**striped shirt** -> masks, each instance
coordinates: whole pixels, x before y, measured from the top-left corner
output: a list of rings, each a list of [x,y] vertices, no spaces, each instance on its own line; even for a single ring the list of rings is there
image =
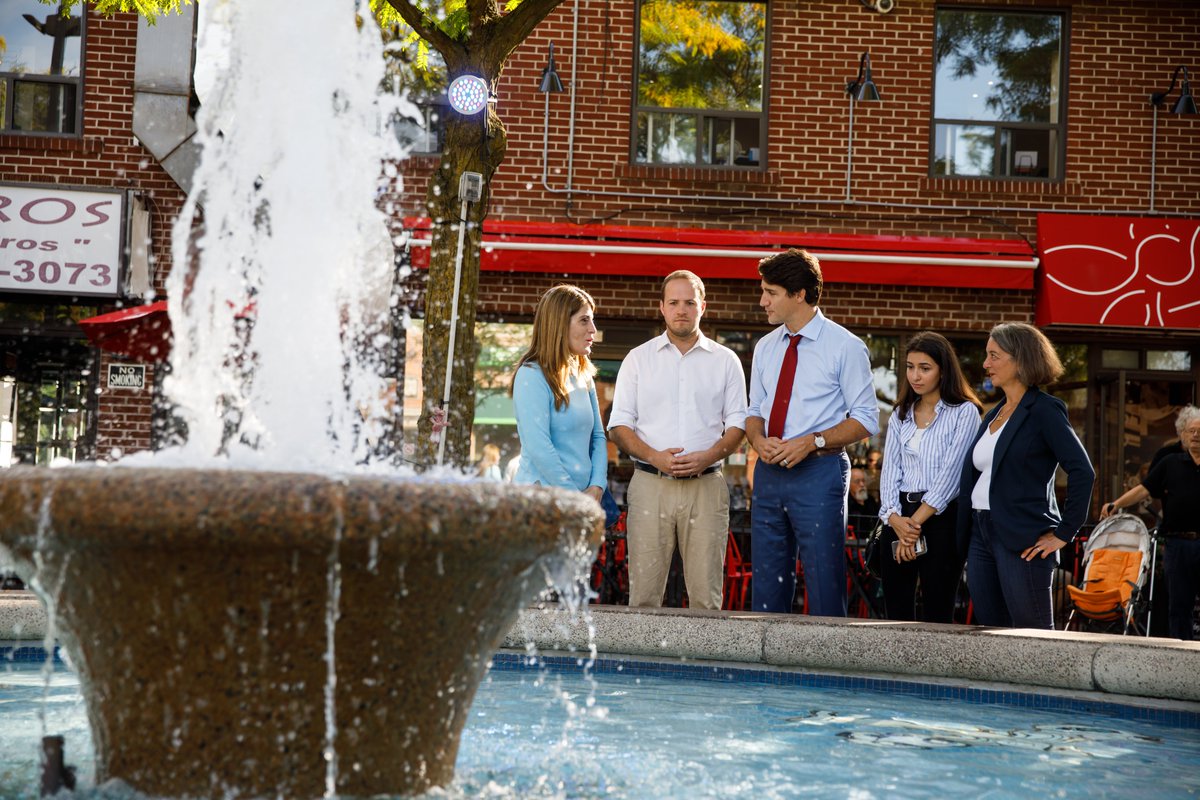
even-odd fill
[[[981,421],[980,411],[969,401],[953,407],[940,399],[936,405],[934,419],[922,435],[919,448],[915,449],[906,446],[917,431],[915,416],[911,408],[906,419],[900,419],[898,410],[893,411],[887,432],[880,481],[881,519],[886,523],[892,513],[902,516],[899,497],[900,492],[925,492],[923,502],[931,506],[940,514],[958,495],[963,461]]]

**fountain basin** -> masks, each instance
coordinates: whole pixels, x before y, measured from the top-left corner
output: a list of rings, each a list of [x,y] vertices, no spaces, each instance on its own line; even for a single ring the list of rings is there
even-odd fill
[[[98,781],[118,777],[145,794],[174,797],[318,797],[333,787],[342,796],[416,793],[451,781],[462,725],[488,660],[524,603],[545,585],[538,563],[591,549],[602,532],[602,513],[582,494],[540,488],[293,473],[93,467],[64,469],[14,468],[0,477],[0,559],[11,561],[43,598],[80,676],[96,749]]]

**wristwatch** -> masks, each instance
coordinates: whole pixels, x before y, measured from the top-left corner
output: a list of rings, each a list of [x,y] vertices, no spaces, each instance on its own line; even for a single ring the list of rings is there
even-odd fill
[[[814,445],[816,449],[826,449],[826,441],[822,433],[819,432],[814,434]]]

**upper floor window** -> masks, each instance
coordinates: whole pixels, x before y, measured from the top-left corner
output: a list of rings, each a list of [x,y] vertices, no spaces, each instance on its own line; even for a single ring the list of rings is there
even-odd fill
[[[443,57],[435,50],[424,48],[418,53],[415,46],[389,46],[385,48],[386,70],[382,90],[404,98],[409,102],[393,115],[391,122],[393,131],[399,143],[411,154],[440,154],[444,148],[447,114],[450,108],[446,97],[447,71]],[[399,36],[398,31],[393,31],[392,36]]]
[[[945,176],[1061,179],[1063,171],[1065,50],[1065,19],[1062,14],[1011,10],[975,10],[958,7],[939,9],[936,13],[934,110],[931,135],[932,175]]]
[[[635,97],[632,131],[632,159],[638,163],[760,167],[764,162],[767,122],[765,95],[767,11],[766,0],[640,0]]]
[[[79,132],[80,103],[81,47],[83,29],[82,4],[76,7],[70,16],[63,16],[61,6],[48,6],[36,0],[5,0],[0,5],[0,131],[20,131],[74,134]]]

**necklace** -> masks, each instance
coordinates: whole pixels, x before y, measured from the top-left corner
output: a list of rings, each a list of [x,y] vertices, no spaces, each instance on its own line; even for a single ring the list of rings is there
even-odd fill
[[[923,429],[929,427],[934,419],[936,408],[926,411],[917,406],[914,410],[913,418],[918,428]],[[918,417],[918,412],[924,414],[928,414],[928,420],[922,423]]]
[[[998,423],[1002,422],[1009,409],[1009,405],[1005,404],[1000,410],[996,417],[993,421],[993,423]]]

